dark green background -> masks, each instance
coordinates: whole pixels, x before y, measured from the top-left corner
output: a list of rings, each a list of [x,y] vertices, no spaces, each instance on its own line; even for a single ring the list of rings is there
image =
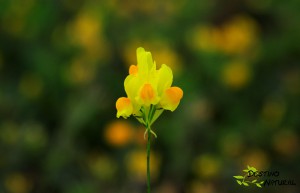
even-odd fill
[[[300,83],[300,11],[300,1],[258,0],[228,1],[214,0],[192,1],[182,0],[174,2],[170,0],[162,1],[117,0],[105,1],[55,0],[51,1],[23,0],[0,1],[0,193],[23,193],[35,192],[52,193],[84,193],[105,192],[127,193],[146,192],[146,179],[132,168],[146,161],[140,152],[146,152],[142,136],[144,130],[133,117],[117,123],[130,127],[134,136],[120,145],[115,145],[106,134],[112,124],[117,122],[115,104],[118,97],[125,96],[123,84],[130,64],[135,64],[135,49],[140,46],[151,52],[158,65],[165,63],[173,68],[174,78],[173,85],[183,88],[184,96],[176,112],[164,112],[152,127],[159,137],[152,142],[155,155],[151,157],[159,163],[152,179],[152,189],[154,193],[185,193],[284,192],[295,193],[300,191],[299,173]],[[280,171],[280,176],[274,179],[294,179],[297,185],[259,188],[239,186],[232,176],[241,174],[246,165],[254,166],[259,170]]]

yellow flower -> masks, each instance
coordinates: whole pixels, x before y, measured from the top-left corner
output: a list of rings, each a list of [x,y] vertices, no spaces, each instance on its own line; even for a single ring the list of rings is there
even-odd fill
[[[132,114],[143,124],[146,126],[150,126],[160,115],[164,110],[168,110],[173,111],[177,108],[183,95],[183,91],[178,87],[171,87],[173,79],[173,74],[171,69],[166,64],[162,64],[160,69],[156,69],[156,62],[152,58],[152,53],[145,51],[143,47],[139,47],[136,52],[137,54],[137,65],[131,65],[129,69],[129,74],[126,78],[124,82],[124,87],[128,98],[123,97],[119,98],[116,103],[117,111],[117,115],[118,119],[121,116],[125,118],[129,117]]]
[[[129,117],[132,114],[133,108],[132,104],[129,98],[123,97],[122,97],[118,99],[116,103],[116,107],[118,111],[117,113],[117,117],[123,116],[125,118]]]
[[[166,89],[163,95],[161,102],[161,104],[163,108],[168,110],[173,111],[176,109],[179,104],[180,100],[181,99],[183,95],[183,91],[178,87],[172,87],[167,89]]]

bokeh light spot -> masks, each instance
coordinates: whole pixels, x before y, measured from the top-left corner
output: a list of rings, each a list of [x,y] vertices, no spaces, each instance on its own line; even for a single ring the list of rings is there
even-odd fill
[[[105,127],[105,134],[104,132],[105,139],[109,144],[115,146],[120,147],[125,145],[131,142],[133,138],[133,127],[126,121],[121,120],[117,120],[110,123]]]

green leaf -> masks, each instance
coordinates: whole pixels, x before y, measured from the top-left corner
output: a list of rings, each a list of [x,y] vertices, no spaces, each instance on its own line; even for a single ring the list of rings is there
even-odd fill
[[[252,183],[254,183],[258,180],[253,180]]]
[[[249,186],[249,184],[245,182],[243,182],[243,185],[248,186]]]
[[[247,169],[242,170],[245,172],[246,172],[250,171]]]
[[[251,170],[251,168],[248,164],[247,166],[248,170]]]
[[[242,182],[238,180],[236,180],[239,185],[242,185]]]
[[[258,183],[256,183],[256,186],[260,188],[262,188],[262,186]]]
[[[265,181],[261,181],[260,184],[263,184],[264,182]]]
[[[165,110],[161,109],[156,109],[155,113],[154,114],[150,123],[151,126],[163,112]]]
[[[242,176],[233,176],[234,178],[239,179],[244,179],[244,177]]]

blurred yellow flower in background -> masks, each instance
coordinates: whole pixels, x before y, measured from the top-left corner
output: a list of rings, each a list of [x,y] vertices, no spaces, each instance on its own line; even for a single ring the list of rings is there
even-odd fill
[[[247,16],[238,15],[219,26],[202,25],[198,25],[193,28],[187,32],[187,36],[186,40],[189,46],[195,49],[209,52],[213,52],[218,51],[228,54],[248,54],[249,51],[253,52],[256,45],[257,47],[258,37],[258,26],[253,19]]]
[[[5,187],[9,193],[27,193],[31,192],[31,191],[33,187],[32,181],[27,177],[21,173],[19,173],[15,172],[17,173],[12,173],[8,175],[5,179],[4,183]]]
[[[221,136],[220,142],[219,142],[222,153],[229,157],[235,157],[240,156],[245,147],[245,145],[243,141],[243,137],[241,134],[234,132],[227,132]]]
[[[96,18],[86,13],[83,14],[78,16],[78,17],[74,22],[72,28],[72,30],[74,30],[72,34],[75,41],[86,47],[93,46],[95,45],[95,40],[98,40],[99,36],[98,36],[101,29],[101,22]]]
[[[210,154],[204,154],[197,157],[196,158],[193,163],[193,169],[199,177],[207,178],[211,178],[216,176],[221,172],[222,164],[218,157],[215,156]]]
[[[187,31],[186,40],[189,45],[193,48],[197,50],[201,50],[209,52],[217,51],[218,47],[221,43],[222,39],[222,35],[220,29],[216,27],[209,26],[203,25],[198,25],[191,29],[192,30]]]
[[[258,27],[254,20],[249,17],[245,16],[236,16],[230,20],[222,26],[222,37],[223,41],[222,42],[219,46],[220,49],[225,52],[230,54],[234,54],[245,53],[251,49],[253,49],[257,42],[258,36]]]
[[[66,33],[70,38],[71,42],[75,45],[79,45],[83,49],[83,53],[88,57],[90,61],[94,61],[100,59],[104,59],[108,57],[110,53],[109,52],[109,47],[108,43],[103,34],[102,20],[100,15],[98,13],[94,13],[93,9],[88,7],[77,16],[74,21],[70,22],[66,29]]]
[[[84,85],[90,83],[95,77],[97,71],[96,71],[98,66],[92,61],[88,58],[84,56],[80,56],[78,57],[73,59],[73,61],[67,66],[65,71],[63,72],[63,76],[65,76],[66,80],[72,84],[77,85]]]
[[[128,67],[128,68],[133,64],[135,64],[137,59],[136,56],[137,55],[131,54],[136,52],[136,48],[143,43],[142,42],[142,41],[138,39],[134,39],[126,43],[122,49],[122,54],[121,52],[124,62],[125,60],[126,67]],[[148,47],[148,43],[144,43],[145,47]]]
[[[242,160],[241,170],[243,170],[243,167],[247,165],[254,166],[260,170],[262,171],[267,169],[269,166],[269,160],[268,156],[265,151],[264,151],[260,149],[253,149],[246,152],[245,151],[245,155],[242,158]]]
[[[213,114],[214,109],[213,108],[212,103],[209,99],[200,97],[196,97],[195,99],[189,100],[188,112],[190,112],[188,118],[195,122],[200,122],[198,121],[205,122],[210,120]]]
[[[117,168],[117,165],[113,159],[106,155],[104,155],[97,153],[93,153],[89,155],[87,159],[87,164],[91,174],[97,178],[104,181],[109,180],[111,180],[114,176],[116,172]]]
[[[212,183],[204,183],[200,181],[192,181],[189,186],[187,191],[185,192],[194,193],[213,193],[217,192],[217,191],[214,184]]]
[[[22,94],[26,97],[32,99],[39,97],[42,93],[43,89],[43,83],[41,79],[41,78],[36,75],[32,73],[25,73],[21,78],[20,82],[19,87],[21,94]]]
[[[123,146],[131,142],[134,136],[133,137],[134,131],[133,133],[134,128],[127,122],[122,120],[118,120],[110,123],[105,127],[104,136],[105,136],[105,140],[111,145],[121,147],[119,146]]]
[[[277,153],[278,152],[281,155],[288,157],[296,156],[299,151],[299,138],[296,132],[292,130],[287,128],[283,128],[283,129],[275,133],[272,140],[273,147]]]
[[[263,106],[261,114],[262,120],[265,124],[272,127],[276,127],[282,120],[284,116],[286,109],[286,105],[283,101],[272,99],[268,99]]]
[[[1,142],[2,142],[7,145],[13,145],[17,144],[20,140],[21,136],[21,131],[20,133],[19,125],[18,125],[14,122],[6,121],[8,122],[2,122],[1,125],[1,129],[0,136]]]
[[[24,35],[23,31],[24,32],[27,26],[27,18],[35,4],[35,0],[17,0],[12,3],[7,3],[6,8],[2,9],[3,13],[4,13],[2,19],[1,17],[1,22],[3,22],[3,26],[2,24],[3,29],[1,30],[8,32],[13,35],[16,36],[20,36]]]
[[[239,60],[237,60],[229,63],[224,66],[222,77],[222,82],[228,86],[234,89],[239,89],[247,85],[251,79],[252,72],[251,71],[249,64]]]
[[[35,123],[27,123],[23,125],[22,126],[20,129],[22,133],[22,140],[24,144],[23,144],[26,149],[31,151],[33,152],[42,151],[45,146],[47,145],[48,139],[47,133],[45,129],[41,123],[37,123],[33,122]]]
[[[127,170],[130,176],[131,176],[134,178],[144,179],[146,176],[146,164],[145,160],[144,162],[146,155],[145,151],[141,150],[134,150],[136,151],[129,152],[126,158],[125,162]],[[151,151],[150,155],[152,159],[150,161],[150,169],[151,175],[155,180],[159,174],[160,165],[161,161],[159,154],[152,152]]]
[[[180,74],[182,70],[182,65],[181,60],[178,53],[165,43],[160,43],[155,46],[156,49],[153,48],[154,51],[152,53],[154,58],[162,64],[168,64],[168,65],[172,70],[175,75]],[[160,65],[158,65],[158,68],[162,66]],[[154,48],[154,45],[153,46]]]

